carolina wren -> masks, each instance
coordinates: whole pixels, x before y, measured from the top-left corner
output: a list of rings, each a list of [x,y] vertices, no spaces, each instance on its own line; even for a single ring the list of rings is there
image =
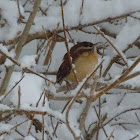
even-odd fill
[[[94,44],[90,42],[81,42],[73,46],[70,50],[70,56],[72,59],[72,64],[74,64],[75,65],[74,70],[76,70],[76,75],[77,79],[79,82],[83,79],[93,71],[98,62],[98,57],[96,49],[96,44]],[[76,82],[75,76],[74,75],[72,71],[72,67],[69,61],[68,54],[67,52],[64,56],[62,64],[61,64],[57,73],[56,82],[58,83],[62,83],[63,80],[66,80],[72,82]]]

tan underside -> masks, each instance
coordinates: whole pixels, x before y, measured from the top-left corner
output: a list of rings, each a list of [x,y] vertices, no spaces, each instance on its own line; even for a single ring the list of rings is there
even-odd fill
[[[75,62],[75,68],[74,68],[76,71],[76,76],[79,82],[80,82],[88,75],[93,71],[95,67],[98,63],[98,57],[96,52],[92,53],[85,53],[78,57]],[[75,82],[75,78],[72,71],[70,73],[66,78],[66,80],[73,82]]]

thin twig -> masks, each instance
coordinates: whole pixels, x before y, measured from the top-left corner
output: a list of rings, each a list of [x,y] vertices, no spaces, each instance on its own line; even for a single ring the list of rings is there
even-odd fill
[[[112,137],[114,140],[114,136],[113,135],[115,128],[111,133],[107,140],[111,140]]]
[[[17,5],[19,14],[19,18],[18,21],[21,22],[22,22],[22,20],[24,17],[21,13],[20,9],[19,0],[17,0]]]
[[[66,108],[70,102],[70,99],[66,104],[61,112],[61,113],[65,113],[64,112]],[[58,121],[54,130],[53,135],[56,135],[57,128],[58,128],[59,123]]]
[[[66,30],[70,38],[72,43],[74,44],[72,45],[76,45],[73,38],[72,37],[69,31],[67,30]]]
[[[136,112],[135,113],[136,117],[139,123],[140,123],[140,120]]]
[[[45,35],[47,40],[48,38],[48,41],[46,45],[38,52],[36,60],[37,58],[38,60],[38,58],[43,51],[47,48],[48,48],[48,47],[52,41],[52,39],[53,41],[55,37],[56,37],[60,23],[58,23],[56,28],[53,34],[51,34],[53,35],[49,37],[49,40],[47,34],[47,33],[43,27],[43,29],[46,34]],[[56,41],[55,40],[55,42],[56,42]]]
[[[125,113],[132,111],[140,110],[140,107],[138,107],[134,108],[126,109],[126,110],[119,113],[113,117],[104,124],[104,126],[111,122],[113,120],[117,117]]]
[[[103,65],[101,65],[100,72],[99,78],[100,77],[102,76],[102,71]],[[103,60],[105,49],[105,44],[103,48],[102,58]]]
[[[49,93],[45,92],[47,93],[45,93],[48,99],[50,100],[63,101],[68,101],[74,98],[74,96],[70,96],[66,97],[62,96],[54,96],[53,94]],[[82,94],[78,96],[77,95],[76,100],[83,98],[88,98],[88,97],[85,93],[84,95]]]
[[[40,97],[36,104],[36,107],[38,107],[40,101],[45,91],[45,89],[44,89],[40,96]]]
[[[118,56],[115,57],[111,60],[103,74],[103,77],[105,77],[110,69],[114,63],[118,58]]]
[[[10,131],[16,128],[24,123],[28,121],[28,119],[24,121],[11,128],[9,131]],[[8,133],[9,132],[5,131],[1,133],[0,132],[0,136],[1,136]]]
[[[99,121],[98,126],[98,128],[102,127],[100,128],[102,128],[104,133],[107,138],[108,136],[105,129],[104,130],[104,126],[103,126],[101,118],[97,112],[95,105],[94,108]],[[100,129],[99,128],[97,132],[98,134]]]
[[[21,96],[21,90],[19,85],[18,90],[18,110],[20,108]]]
[[[128,140],[133,140],[137,138],[139,135],[137,133],[137,135],[130,139]]]
[[[81,16],[83,12],[84,0],[82,0],[82,4],[80,10],[80,14]]]
[[[33,71],[26,67],[24,70],[24,72],[29,72],[34,74],[38,76],[51,83],[54,85],[55,83],[54,82],[39,74]],[[15,65],[20,66],[20,63],[19,63],[14,59],[10,57],[0,50],[1,53],[7,57],[5,58],[7,58],[12,61]]]
[[[38,76],[51,83],[54,85],[56,83],[52,81],[41,75],[29,69],[26,70],[29,71],[29,72],[34,74]]]
[[[68,59],[71,67],[71,69],[73,73],[77,84],[78,84],[78,80],[75,72],[72,65],[72,61],[70,57],[70,51],[69,51],[67,39],[66,34],[65,24],[64,19],[63,6],[62,0],[60,0],[61,2],[61,8],[62,16],[63,26],[63,30],[65,39],[65,43],[68,55]]]
[[[92,130],[90,134],[86,137],[86,140],[91,140],[92,138],[99,129],[101,129],[100,125],[99,127],[98,125],[98,123]],[[103,122],[107,119],[107,115],[105,114],[102,119],[102,123]]]
[[[30,133],[31,127],[32,127],[35,115],[32,115],[32,117],[28,130],[28,135]],[[40,96],[40,97],[37,103],[36,102],[36,106],[37,108],[43,95],[45,91],[45,89],[44,89],[41,95]]]
[[[97,27],[93,25],[94,28],[104,37],[115,50],[123,61],[124,61],[124,63],[128,66],[127,62],[125,60],[119,51],[118,49],[117,51],[117,49],[111,41],[106,37],[102,31],[100,31]]]
[[[45,124],[44,119],[44,115],[42,115],[42,140],[44,140],[45,130],[45,125],[44,122]]]
[[[4,96],[0,101],[1,104],[2,102],[11,92],[23,79],[25,76],[23,75],[21,79],[17,82],[15,84]]]

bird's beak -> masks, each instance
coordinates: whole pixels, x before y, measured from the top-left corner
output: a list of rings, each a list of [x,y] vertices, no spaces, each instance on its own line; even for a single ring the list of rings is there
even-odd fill
[[[100,42],[94,44],[97,48],[102,46],[106,43]]]
[[[91,49],[95,52],[97,52],[97,48],[103,45],[103,43],[101,42],[97,42],[99,43],[95,43],[93,46],[93,49]]]
[[[96,47],[95,46],[96,50],[95,49],[96,53],[98,49],[106,45],[107,42],[103,43],[104,42],[99,42],[94,44]]]

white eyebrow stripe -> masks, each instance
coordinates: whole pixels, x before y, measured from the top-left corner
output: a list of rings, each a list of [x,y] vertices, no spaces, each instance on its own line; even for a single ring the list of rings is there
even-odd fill
[[[76,50],[75,53],[80,50],[82,50],[85,49],[83,50],[93,49],[93,47],[86,47],[82,46]]]

